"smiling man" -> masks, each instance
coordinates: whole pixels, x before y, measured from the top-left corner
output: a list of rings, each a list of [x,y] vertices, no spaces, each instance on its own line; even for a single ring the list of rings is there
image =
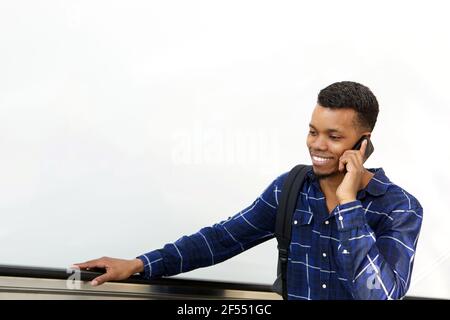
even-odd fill
[[[415,197],[388,179],[382,168],[365,169],[363,164],[366,159],[371,135],[378,117],[378,101],[369,88],[355,82],[345,81],[332,84],[319,92],[317,104],[313,110],[306,143],[311,156],[312,165],[301,188],[292,221],[292,237],[289,248],[287,272],[287,299],[399,299],[404,297],[409,287],[417,243],[422,221],[422,207]],[[234,216],[189,236],[184,236],[174,242],[130,260],[117,259],[106,257],[74,265],[82,269],[105,268],[107,272],[92,281],[93,286],[112,280],[122,280],[139,271],[147,279],[177,274],[219,263],[274,237],[276,218],[283,185],[288,173],[284,173],[274,180],[252,204]],[[354,146],[362,137],[366,137],[359,147]]]

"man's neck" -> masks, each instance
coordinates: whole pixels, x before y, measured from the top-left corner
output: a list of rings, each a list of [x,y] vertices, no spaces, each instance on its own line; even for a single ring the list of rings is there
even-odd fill
[[[320,187],[323,193],[324,193],[326,197],[327,195],[333,197],[336,193],[336,191],[339,186],[344,178],[345,174],[344,173],[341,173],[319,180]],[[358,191],[364,189],[368,184],[371,179],[374,175],[373,173],[366,169],[365,170],[359,189],[358,190]]]

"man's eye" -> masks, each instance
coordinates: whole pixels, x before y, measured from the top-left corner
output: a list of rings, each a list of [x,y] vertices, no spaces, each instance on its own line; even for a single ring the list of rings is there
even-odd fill
[[[315,132],[313,131],[309,131],[310,136],[311,135],[315,135]]]
[[[337,140],[341,139],[341,137],[337,136],[331,136],[329,137],[333,140]]]

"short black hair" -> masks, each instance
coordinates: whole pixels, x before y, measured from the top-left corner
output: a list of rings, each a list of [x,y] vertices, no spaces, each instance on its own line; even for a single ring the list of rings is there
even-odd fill
[[[362,128],[372,131],[375,125],[379,111],[379,106],[376,98],[369,88],[359,83],[348,81],[343,81],[334,83],[321,90],[318,95],[318,104],[323,107],[334,109],[349,108],[355,110],[357,114],[357,120]]]

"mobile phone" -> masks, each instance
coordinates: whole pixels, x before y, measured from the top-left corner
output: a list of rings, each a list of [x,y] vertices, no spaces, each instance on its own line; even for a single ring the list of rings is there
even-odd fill
[[[353,150],[359,150],[361,147],[363,141],[366,140],[368,141],[367,146],[365,153],[365,159],[363,160],[367,160],[373,152],[374,151],[374,147],[370,139],[367,135],[363,135],[354,146],[352,149]]]

